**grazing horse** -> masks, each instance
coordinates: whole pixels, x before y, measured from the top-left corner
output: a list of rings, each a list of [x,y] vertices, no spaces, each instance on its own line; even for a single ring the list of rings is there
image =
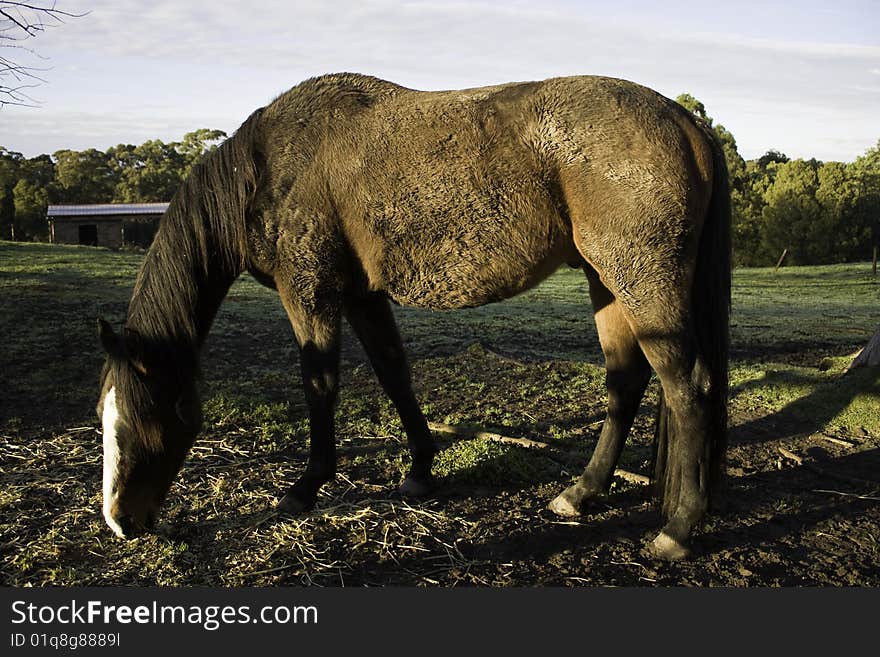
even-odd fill
[[[436,446],[411,386],[409,370],[389,302],[429,309],[467,308],[501,300],[533,287],[564,263],[585,270],[607,371],[608,409],[599,440],[583,475],[548,505],[565,517],[582,513],[590,499],[605,492],[653,369],[663,386],[655,440],[655,491],[667,521],[651,545],[656,555],[673,560],[687,555],[690,534],[707,510],[721,477],[726,431],[728,323],[730,284],[730,207],[724,154],[709,130],[675,102],[631,82],[601,77],[571,77],[453,91],[421,92],[368,76],[337,74],[307,80],[252,114],[234,134],[194,168],[172,200],[138,274],[122,333],[99,321],[100,338],[107,353],[98,408],[104,429],[103,514],[116,535],[129,537],[150,526],[202,423],[197,386],[199,354],[218,308],[234,280],[245,271],[278,292],[297,340],[310,424],[310,455],[304,471],[278,504],[281,511],[296,513],[313,508],[320,486],[335,476],[334,407],[337,398],[341,319],[344,315],[362,344],[382,386],[399,413],[408,441],[412,465],[401,487],[402,494],[421,495],[430,491]]]

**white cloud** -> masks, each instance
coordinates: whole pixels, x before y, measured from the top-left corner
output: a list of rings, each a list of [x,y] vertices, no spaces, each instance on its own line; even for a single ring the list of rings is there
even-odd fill
[[[47,34],[46,53],[65,65],[62,76],[49,75],[51,84],[40,90],[48,109],[86,112],[94,101],[110,112],[117,107],[150,125],[150,113],[137,114],[137,105],[148,103],[170,115],[192,116],[196,127],[212,124],[198,116],[225,116],[230,124],[305,77],[333,71],[352,70],[373,74],[421,89],[453,88],[569,74],[603,74],[633,79],[671,96],[687,91],[701,99],[715,118],[733,130],[743,150],[762,152],[767,126],[802,125],[801,150],[807,153],[819,132],[844,143],[854,135],[870,145],[876,140],[876,77],[880,69],[880,46],[861,43],[828,42],[781,32],[776,39],[731,27],[711,14],[677,13],[675,2],[669,9],[652,7],[652,14],[628,13],[608,3],[522,2],[394,2],[390,0],[315,2],[246,2],[89,0],[81,4],[92,12]],[[808,122],[815,108],[844,107],[850,117],[846,124]],[[750,114],[748,100],[785,108],[794,116]],[[0,124],[0,144],[10,141],[12,129]]]
[[[225,130],[230,133],[237,127],[237,123],[231,124],[225,119],[216,116],[208,118],[152,112],[115,111],[111,113],[94,112],[42,111],[20,111],[15,118],[16,137],[32,146],[24,154],[31,156],[41,153],[52,153],[61,149],[84,150],[90,148],[106,149],[121,143],[139,144],[151,139],[160,139],[167,142],[180,140],[185,134],[199,127],[209,126]],[[24,150],[13,141],[9,141],[5,129],[0,129],[0,145],[6,146],[11,150]]]

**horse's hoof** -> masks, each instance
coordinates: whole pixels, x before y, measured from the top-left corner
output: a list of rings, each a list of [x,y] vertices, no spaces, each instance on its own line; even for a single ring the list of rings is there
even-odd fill
[[[315,507],[316,500],[306,501],[300,498],[298,495],[291,491],[289,492],[281,499],[276,508],[279,513],[294,514],[300,514],[308,511]]]
[[[400,486],[399,491],[403,497],[415,498],[424,497],[430,494],[436,486],[436,482],[433,477],[427,479],[423,478],[416,478],[412,476],[407,476]]]
[[[650,545],[648,551],[651,556],[668,561],[680,561],[690,557],[690,550],[688,546],[673,538],[664,532],[660,532]]]
[[[563,517],[577,517],[581,515],[580,505],[578,499],[578,493],[576,484],[568,488],[551,501],[547,507],[551,512]]]

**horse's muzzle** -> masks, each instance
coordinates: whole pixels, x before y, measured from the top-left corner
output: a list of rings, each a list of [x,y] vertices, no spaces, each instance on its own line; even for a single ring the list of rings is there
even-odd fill
[[[104,517],[108,525],[119,538],[131,539],[134,538],[153,529],[155,525],[155,512],[148,511],[144,519],[138,519],[131,514],[120,510],[116,509]]]
[[[116,526],[118,527],[121,533],[123,538],[132,538],[138,534],[138,525],[130,515],[123,515],[118,517],[114,518]]]

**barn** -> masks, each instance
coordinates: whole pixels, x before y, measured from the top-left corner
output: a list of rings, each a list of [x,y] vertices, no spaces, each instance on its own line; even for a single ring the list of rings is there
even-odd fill
[[[47,213],[50,241],[54,243],[77,244],[118,248],[124,245],[134,245],[147,248],[152,240],[159,220],[169,205],[168,203],[138,203],[133,204],[55,205],[49,205]]]

